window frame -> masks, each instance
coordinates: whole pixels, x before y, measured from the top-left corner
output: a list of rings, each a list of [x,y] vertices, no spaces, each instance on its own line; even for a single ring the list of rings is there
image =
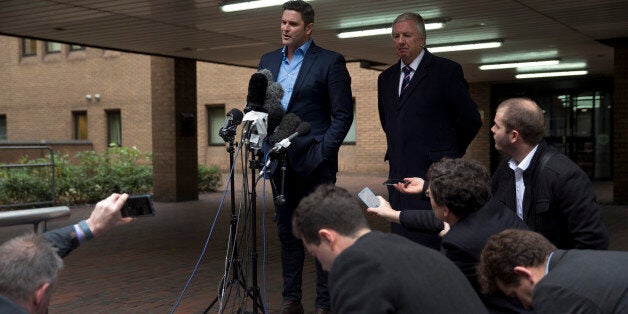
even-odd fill
[[[107,147],[110,147],[113,142],[112,129],[112,117],[117,115],[118,119],[118,141],[114,143],[119,147],[123,146],[122,145],[122,124],[121,109],[112,109],[110,110],[105,110],[106,115]]]
[[[37,40],[29,38],[22,38],[22,56],[24,57],[28,57],[37,56]],[[27,49],[27,44],[26,46],[27,41],[33,44],[34,46],[34,52],[28,52],[26,51],[30,51],[30,49]]]
[[[207,146],[224,146],[225,144],[224,140],[218,135],[218,132],[221,127],[226,119],[226,111],[225,104],[206,104],[207,132]],[[216,118],[212,119],[212,111],[216,113],[213,113],[219,116]],[[219,118],[222,117],[222,119]]]

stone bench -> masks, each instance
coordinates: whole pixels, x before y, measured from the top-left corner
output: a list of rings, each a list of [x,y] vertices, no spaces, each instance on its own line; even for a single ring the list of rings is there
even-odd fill
[[[56,207],[39,208],[31,209],[6,211],[0,212],[0,227],[24,224],[34,224],[34,231],[40,234],[45,231],[45,225],[46,221],[57,218],[70,216],[70,209],[66,206],[58,206]]]

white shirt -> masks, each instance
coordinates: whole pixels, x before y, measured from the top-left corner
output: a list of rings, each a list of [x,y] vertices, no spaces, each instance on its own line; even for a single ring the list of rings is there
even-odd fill
[[[418,57],[409,64],[409,65],[412,69],[412,70],[410,74],[410,80],[411,80],[419,65],[424,55],[424,50],[422,50]],[[404,76],[403,69],[406,65],[403,61],[404,60],[400,60],[400,70],[399,68],[400,73],[398,95],[401,95],[401,90],[403,83]]]
[[[538,145],[533,148],[523,160],[518,164],[517,164],[515,160],[511,158],[508,163],[509,167],[514,171],[517,208],[516,207],[517,215],[523,220],[523,200],[525,193],[525,186],[523,178],[523,173],[530,165],[530,163],[538,147]]]

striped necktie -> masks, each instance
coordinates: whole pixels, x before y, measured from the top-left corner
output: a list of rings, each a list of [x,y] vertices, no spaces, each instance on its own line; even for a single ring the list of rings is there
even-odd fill
[[[404,66],[404,68],[402,70],[404,74],[400,95],[401,95],[406,88],[409,84],[411,79],[412,68],[409,66]]]

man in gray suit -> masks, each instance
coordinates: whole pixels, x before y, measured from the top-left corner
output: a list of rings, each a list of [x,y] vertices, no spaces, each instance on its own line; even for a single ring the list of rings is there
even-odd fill
[[[536,313],[628,313],[628,252],[581,250],[557,250],[555,246],[540,234],[530,231],[509,229],[491,237],[483,250],[478,268],[478,277],[484,293],[498,289],[511,296],[516,295],[525,306],[533,308]]]
[[[398,235],[373,231],[369,227],[360,205],[354,197],[342,188],[329,185],[322,185],[300,202],[293,217],[293,230],[295,235],[302,240],[307,250],[319,260],[323,268],[329,271],[329,284],[331,300],[331,311],[337,313],[488,313],[468,281],[458,268],[449,260],[439,252],[420,245]]]

